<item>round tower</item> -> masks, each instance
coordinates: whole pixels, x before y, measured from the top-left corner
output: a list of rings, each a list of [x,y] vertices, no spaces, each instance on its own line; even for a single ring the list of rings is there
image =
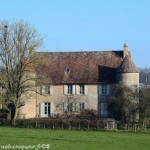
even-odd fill
[[[129,51],[128,48],[127,44],[124,44],[123,56],[123,60],[117,71],[117,83],[120,83],[127,86],[131,86],[135,87],[133,86],[138,87],[139,85],[139,73],[132,59]]]

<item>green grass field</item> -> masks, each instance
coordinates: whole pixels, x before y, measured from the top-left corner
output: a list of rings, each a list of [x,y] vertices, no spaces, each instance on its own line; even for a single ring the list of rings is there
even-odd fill
[[[2,146],[10,144],[11,146],[16,145],[33,145],[38,146],[38,144],[50,144],[51,146],[50,150],[150,150],[150,134],[128,133],[107,132],[93,131],[82,131],[62,130],[58,130],[40,129],[36,129],[16,128],[4,127],[0,127],[0,149],[2,149],[1,145]],[[37,150],[42,149],[41,147]]]

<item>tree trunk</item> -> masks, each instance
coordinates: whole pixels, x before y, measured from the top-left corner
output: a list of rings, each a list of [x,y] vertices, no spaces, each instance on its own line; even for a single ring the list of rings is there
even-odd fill
[[[19,111],[18,107],[16,107],[14,116],[12,120],[12,125],[15,126],[16,124],[16,120],[18,116],[18,111]]]
[[[19,108],[17,107],[16,106],[14,118],[16,120],[18,116],[18,114]]]

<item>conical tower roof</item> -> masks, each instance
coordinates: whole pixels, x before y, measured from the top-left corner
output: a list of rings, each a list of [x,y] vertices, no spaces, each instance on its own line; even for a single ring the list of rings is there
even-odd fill
[[[117,72],[122,73],[138,73],[138,71],[130,55],[131,54],[127,54],[123,60],[117,71]]]

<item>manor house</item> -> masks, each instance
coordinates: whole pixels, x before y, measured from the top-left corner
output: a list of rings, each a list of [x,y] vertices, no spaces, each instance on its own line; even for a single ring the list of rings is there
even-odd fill
[[[62,113],[66,108],[68,103],[69,103],[71,111],[78,112],[84,109],[91,109],[95,110],[100,117],[109,117],[109,113],[108,106],[109,98],[113,85],[121,83],[127,86],[139,87],[139,74],[137,69],[131,57],[130,51],[128,50],[128,46],[124,43],[123,50],[113,51],[91,51],[69,52],[46,52],[43,59],[46,62],[42,69],[48,78],[47,84],[37,87],[38,92],[34,94],[31,98],[26,101],[24,106],[20,107],[19,114],[19,118],[49,117],[53,116],[56,114]]]

